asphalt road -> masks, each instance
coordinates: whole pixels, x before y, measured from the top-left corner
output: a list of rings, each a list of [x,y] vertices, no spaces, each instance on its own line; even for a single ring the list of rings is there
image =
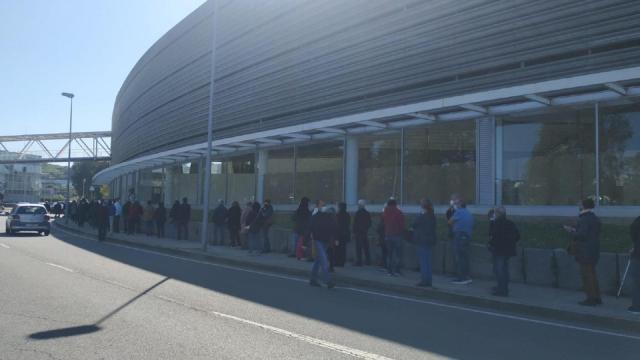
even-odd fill
[[[303,279],[217,265],[111,244],[98,243],[66,232],[55,231],[49,236],[25,235],[11,236],[4,234],[4,216],[0,219],[0,359],[396,359],[462,358],[473,359],[640,359],[640,335],[610,332],[558,323],[549,323],[497,313],[348,288],[313,288]]]

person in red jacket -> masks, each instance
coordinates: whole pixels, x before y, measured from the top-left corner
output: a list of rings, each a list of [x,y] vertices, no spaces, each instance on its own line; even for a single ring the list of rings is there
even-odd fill
[[[397,206],[397,203],[395,199],[391,198],[387,202],[382,215],[384,224],[385,234],[385,241],[387,245],[388,252],[387,259],[387,268],[389,275],[393,276],[402,275],[400,267],[402,255],[402,249],[403,237],[405,229],[405,219],[403,214]]]

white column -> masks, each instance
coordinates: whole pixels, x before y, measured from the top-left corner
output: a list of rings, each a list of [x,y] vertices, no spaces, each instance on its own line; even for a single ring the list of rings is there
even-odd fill
[[[258,150],[257,154],[256,165],[256,191],[255,193],[256,201],[262,203],[264,200],[264,177],[266,173],[267,169],[268,151],[261,149],[263,150]]]
[[[358,139],[353,136],[346,136],[345,146],[344,177],[345,201],[349,207],[357,204],[358,198]]]

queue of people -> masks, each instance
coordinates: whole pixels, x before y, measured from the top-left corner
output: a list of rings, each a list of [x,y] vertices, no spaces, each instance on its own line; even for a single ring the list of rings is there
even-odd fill
[[[304,196],[291,217],[293,229],[288,246],[289,257],[313,262],[309,285],[320,286],[321,280],[330,288],[336,286],[330,274],[346,264],[348,244],[355,238],[355,267],[372,265],[369,237],[373,222],[365,200],[358,200],[358,208],[352,218],[345,203],[339,203],[337,211],[322,200],[317,200],[314,208],[310,209],[310,199]],[[108,231],[119,233],[121,224],[126,234],[142,233],[151,236],[164,237],[167,220],[173,226],[178,240],[187,240],[191,211],[188,199],[176,200],[168,213],[162,202],[156,205],[149,200],[144,207],[131,196],[123,205],[120,199],[70,202],[67,215],[82,228],[86,223],[98,229],[98,240],[104,240]],[[419,287],[433,287],[432,256],[437,240],[437,223],[432,202],[427,198],[420,200],[420,212],[409,225],[405,224],[405,216],[394,199],[390,198],[385,205],[375,230],[382,257],[380,265],[389,276],[403,276],[403,242],[410,242],[415,245],[420,274]],[[210,212],[208,219],[213,224],[209,243],[213,245],[227,245],[247,250],[251,254],[269,253],[271,249],[269,234],[274,221],[274,210],[270,201],[246,203],[244,208],[235,200],[228,209],[220,199],[217,207]],[[576,260],[580,269],[585,297],[579,304],[586,306],[595,306],[603,304],[596,269],[599,260],[601,223],[594,211],[595,204],[591,198],[581,201],[580,212],[575,226],[565,226],[571,240],[567,250]],[[509,297],[509,260],[517,255],[516,246],[521,236],[515,223],[508,219],[506,209],[499,205],[489,211],[489,240],[487,246],[492,255],[496,285],[491,291],[494,296]],[[474,218],[467,208],[466,203],[459,195],[453,195],[446,216],[449,237],[456,271],[452,284],[461,285],[471,284],[469,251],[474,225]],[[630,312],[640,313],[640,216],[630,226],[632,245],[628,270],[630,280],[634,283]]]

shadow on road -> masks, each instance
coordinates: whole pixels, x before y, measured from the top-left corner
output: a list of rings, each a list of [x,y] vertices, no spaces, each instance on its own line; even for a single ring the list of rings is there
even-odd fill
[[[28,336],[29,339],[38,340],[45,340],[91,334],[103,329],[99,326],[107,320],[148,293],[170,279],[167,277],[147,289],[112,311],[101,318],[93,324],[50,330],[34,333]]]

